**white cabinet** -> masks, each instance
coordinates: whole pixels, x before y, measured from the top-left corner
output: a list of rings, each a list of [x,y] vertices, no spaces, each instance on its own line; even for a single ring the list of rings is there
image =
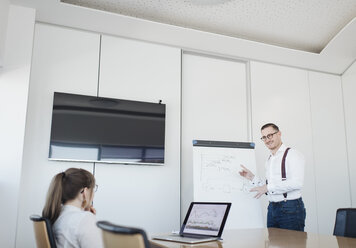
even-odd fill
[[[152,166],[109,164],[96,163],[96,180],[100,186],[95,199],[95,205],[98,210],[97,219],[104,219],[119,224],[142,227],[148,232],[165,232],[179,229],[180,193],[180,76],[181,53],[180,49],[114,37],[102,36],[99,88],[99,96],[140,101],[157,102],[161,99],[166,106],[165,155],[165,164],[161,166]]]
[[[71,167],[80,167],[92,171],[93,163],[83,163],[48,161],[53,95],[53,91],[92,95],[96,96],[98,72],[100,35],[43,24],[36,24],[31,73],[24,146],[18,218],[17,225],[17,247],[27,247],[31,244],[35,245],[32,223],[29,219],[30,214],[41,214],[50,181],[55,174]]]
[[[306,231],[317,232],[317,207],[315,187],[315,176],[314,159],[312,141],[312,131],[310,111],[309,89],[308,80],[308,72],[304,70],[256,62],[251,62],[251,79],[253,139],[256,143],[256,154],[257,166],[261,175],[264,176],[264,164],[269,152],[260,139],[261,134],[260,129],[262,125],[271,122],[278,125],[282,134],[282,140],[287,146],[292,147],[300,151],[305,156],[306,162],[303,192],[303,199],[307,210],[306,227]],[[265,204],[267,207],[267,201],[265,200]]]
[[[356,144],[356,112],[355,108],[356,104],[356,61],[342,76],[343,97],[344,101],[345,121],[347,144],[348,155],[349,171],[350,185],[351,191],[352,207],[355,208],[356,206]]]
[[[351,207],[348,171],[346,142],[344,117],[342,97],[341,79],[340,76],[314,72],[309,72],[309,77],[311,110],[311,114],[315,176],[315,183],[319,229],[319,233],[324,234],[332,234],[334,228],[336,211],[339,208]]]
[[[197,54],[184,53],[182,60],[182,168],[181,173],[182,187],[181,191],[182,197],[181,215],[183,219],[190,203],[193,199],[193,145],[192,140],[241,141],[241,142],[248,141],[248,130],[247,95],[246,64],[243,62],[206,56]]]

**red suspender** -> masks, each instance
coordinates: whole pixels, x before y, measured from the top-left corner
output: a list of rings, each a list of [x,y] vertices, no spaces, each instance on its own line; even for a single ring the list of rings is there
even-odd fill
[[[282,181],[285,181],[286,179],[285,163],[286,157],[288,152],[290,148],[287,148],[283,156],[282,161],[281,167]],[[287,195],[287,193],[283,193],[283,195],[286,201]]]

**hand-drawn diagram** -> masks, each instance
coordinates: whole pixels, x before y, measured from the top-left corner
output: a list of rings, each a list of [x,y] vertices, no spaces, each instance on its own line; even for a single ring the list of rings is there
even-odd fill
[[[253,186],[250,181],[241,177],[239,173],[242,169],[241,164],[256,174],[256,169],[255,150],[251,148],[231,146],[221,147],[221,143],[217,142],[216,147],[212,145],[200,146],[195,145],[193,148],[193,197],[194,201],[222,202],[231,202],[232,206],[226,223],[225,228],[259,228],[264,226],[260,202],[254,198],[255,192],[249,192]],[[191,222],[191,224],[205,226],[212,228],[213,224],[209,222],[203,223],[199,223],[199,219]],[[212,140],[211,144],[215,144]]]
[[[201,153],[201,171],[200,178],[202,189],[207,192],[218,191],[226,193],[230,193],[242,190],[242,179],[238,172],[239,172],[241,163],[236,156],[223,154],[207,154]]]

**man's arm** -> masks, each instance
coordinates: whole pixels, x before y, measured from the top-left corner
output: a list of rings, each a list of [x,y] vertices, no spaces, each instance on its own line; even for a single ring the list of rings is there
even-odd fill
[[[242,169],[239,173],[241,176],[249,180],[252,188],[251,187],[250,192],[257,192],[257,195],[256,193],[255,198],[261,198],[259,197],[267,192],[267,188],[266,184],[263,183],[261,179],[256,176],[249,170],[245,167],[246,166],[241,165]]]
[[[259,198],[264,194],[266,194],[268,192],[267,185],[268,184],[264,184],[264,185],[252,188],[250,191],[251,192],[257,192],[257,193],[254,197],[258,199]]]
[[[240,166],[242,167],[242,171],[239,172],[240,175],[245,178],[251,181],[255,178],[255,175],[248,169],[243,165],[241,164]]]

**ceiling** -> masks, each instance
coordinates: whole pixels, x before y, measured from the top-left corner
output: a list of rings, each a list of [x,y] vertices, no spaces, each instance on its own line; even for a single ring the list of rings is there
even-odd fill
[[[327,45],[349,22],[356,17],[356,0],[61,0],[61,2],[123,15],[181,27],[203,31],[282,47],[315,53],[320,53]]]
[[[178,48],[184,52],[192,52],[243,61],[256,61],[334,74],[341,75],[356,61],[356,0],[115,0],[30,0],[9,0],[10,4],[22,8],[29,8],[36,11],[36,22],[89,32],[96,34],[107,35]],[[74,4],[68,1],[79,1]]]

